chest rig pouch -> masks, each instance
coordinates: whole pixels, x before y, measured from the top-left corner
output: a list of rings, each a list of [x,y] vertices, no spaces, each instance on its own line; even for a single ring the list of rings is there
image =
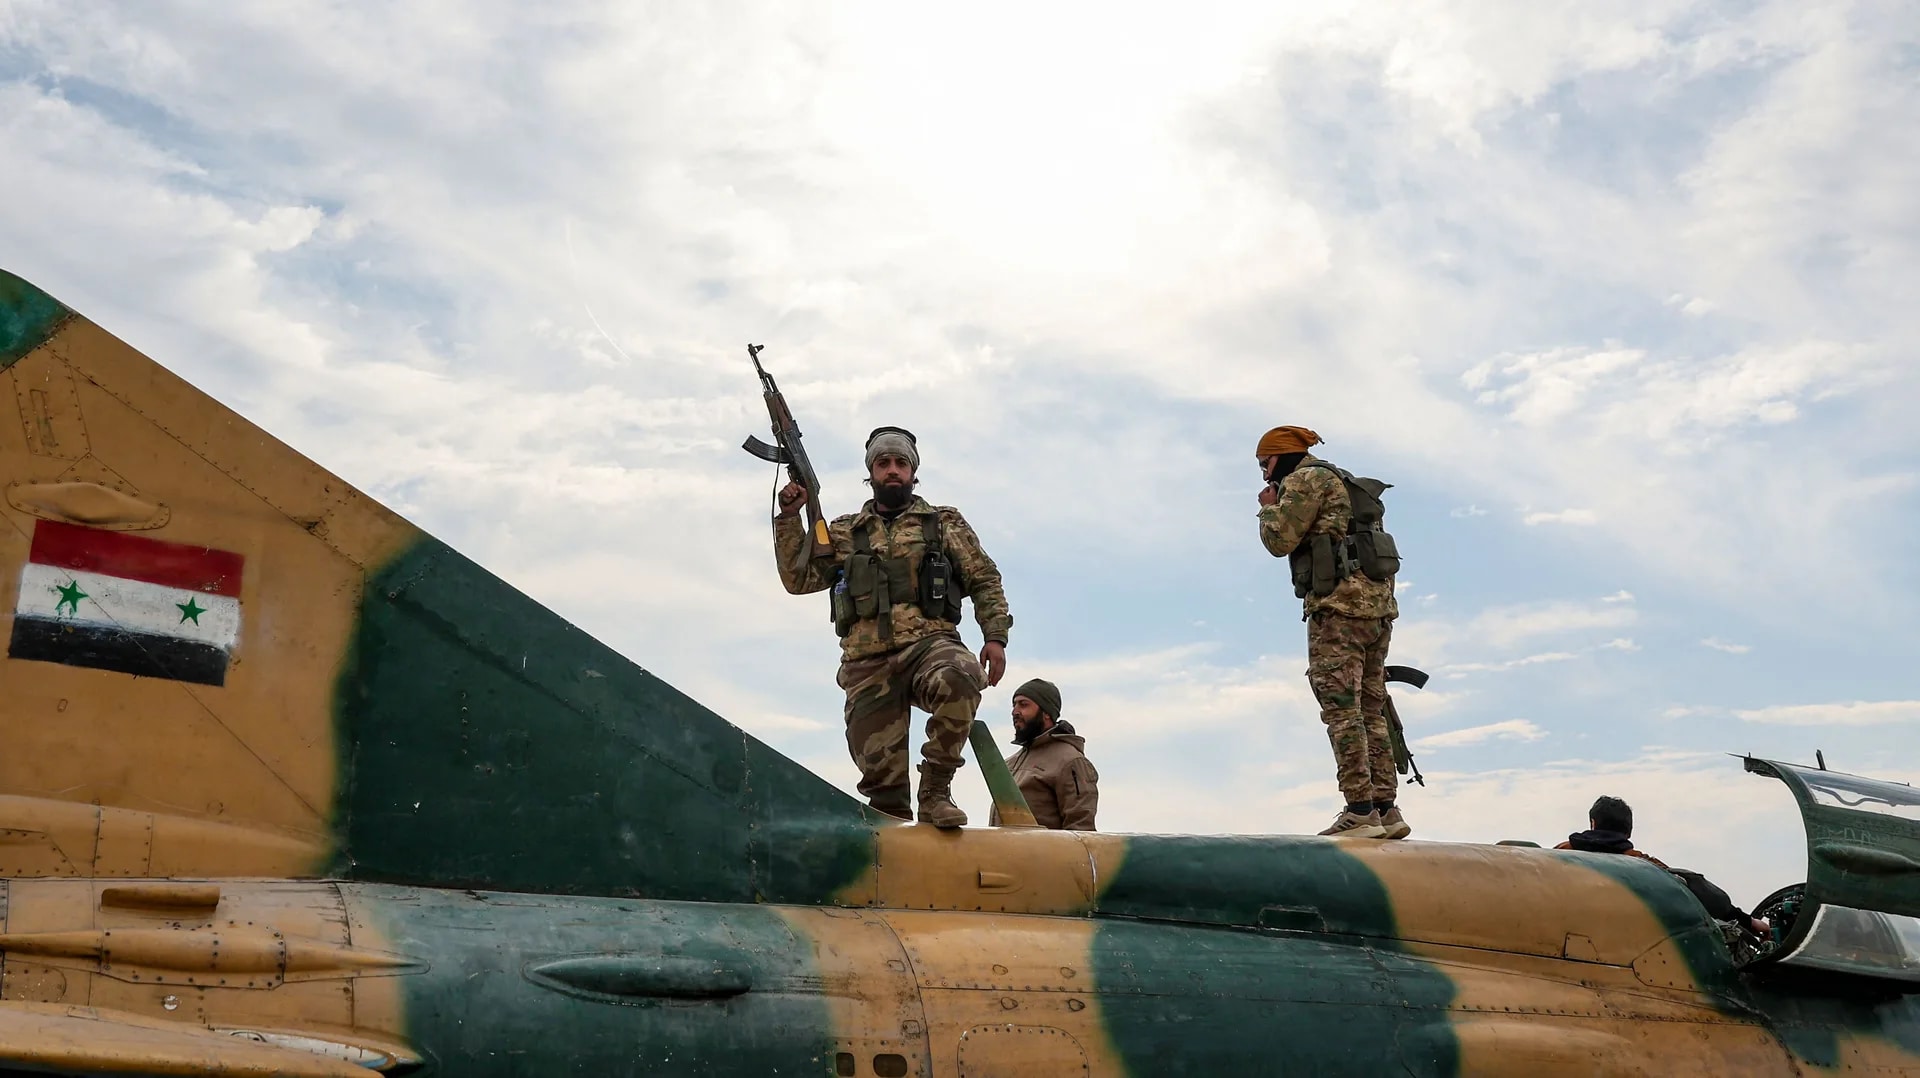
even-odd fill
[[[1326,469],[1340,478],[1350,501],[1350,528],[1343,537],[1322,533],[1307,536],[1288,558],[1296,596],[1324,598],[1332,594],[1342,580],[1357,572],[1376,582],[1389,582],[1401,567],[1395,539],[1385,531],[1383,493],[1392,486],[1377,479],[1359,477],[1324,461],[1310,461],[1300,466]]]
[[[898,603],[914,603],[929,619],[959,622],[964,589],[944,545],[944,526],[937,512],[920,515],[924,546],[921,558],[879,556],[873,551],[868,527],[856,527],[851,536],[854,553],[850,555],[832,591],[832,615],[837,634],[844,639],[858,622],[873,619],[879,622],[879,637],[883,642],[892,639],[892,607]]]
[[[1320,533],[1306,536],[1288,558],[1296,598],[1304,598],[1310,595],[1323,598],[1332,594],[1347,573],[1343,557],[1345,545],[1330,534]]]

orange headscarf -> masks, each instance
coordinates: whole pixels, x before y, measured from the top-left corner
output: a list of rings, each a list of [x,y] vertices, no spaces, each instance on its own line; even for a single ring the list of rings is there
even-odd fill
[[[1256,457],[1308,452],[1309,447],[1321,443],[1322,439],[1315,431],[1299,426],[1281,426],[1268,431],[1260,438],[1256,448]]]

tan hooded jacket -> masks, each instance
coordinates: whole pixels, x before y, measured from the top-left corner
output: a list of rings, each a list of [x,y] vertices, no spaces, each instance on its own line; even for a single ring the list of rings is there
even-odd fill
[[[1098,800],[1098,772],[1084,754],[1084,739],[1063,719],[1005,761],[1038,823],[1044,828],[1094,831]],[[989,818],[992,825],[999,826],[997,810]]]

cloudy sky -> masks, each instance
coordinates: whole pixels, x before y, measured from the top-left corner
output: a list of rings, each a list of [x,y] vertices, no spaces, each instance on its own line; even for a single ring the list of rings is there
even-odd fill
[[[253,4],[0,0],[0,260],[726,716],[849,789],[825,601],[779,588],[765,519],[773,472],[736,448],[766,421],[742,345],[758,341],[800,415],[836,513],[859,505],[863,433],[896,422],[919,433],[926,496],[963,509],[1004,571],[1015,619],[1009,679],[983,706],[1001,722],[1013,683],[1052,677],[1102,773],[1105,830],[1298,833],[1322,827],[1339,805],[1326,741],[1304,681],[1303,628],[1283,570],[1256,541],[1252,443],[1277,422],[1317,428],[1331,460],[1394,483],[1388,518],[1406,557],[1393,655],[1436,676],[1401,702],[1429,784],[1402,799],[1418,838],[1560,840],[1601,792],[1632,801],[1643,848],[1717,878],[1745,904],[1802,875],[1801,833],[1785,791],[1724,754],[1754,752],[1909,780],[1920,777],[1915,545],[1920,467],[1920,26],[1907,3],[1516,3],[911,5],[447,0]],[[969,767],[965,804],[984,814],[985,790]]]

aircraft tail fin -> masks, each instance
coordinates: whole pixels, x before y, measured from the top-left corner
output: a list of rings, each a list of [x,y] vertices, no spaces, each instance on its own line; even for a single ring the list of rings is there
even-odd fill
[[[828,893],[862,864],[874,817],[858,803],[638,667],[24,281],[0,272],[0,614],[8,648],[0,673],[0,827],[19,833],[24,875],[310,875],[538,891],[722,900],[797,899]]]

